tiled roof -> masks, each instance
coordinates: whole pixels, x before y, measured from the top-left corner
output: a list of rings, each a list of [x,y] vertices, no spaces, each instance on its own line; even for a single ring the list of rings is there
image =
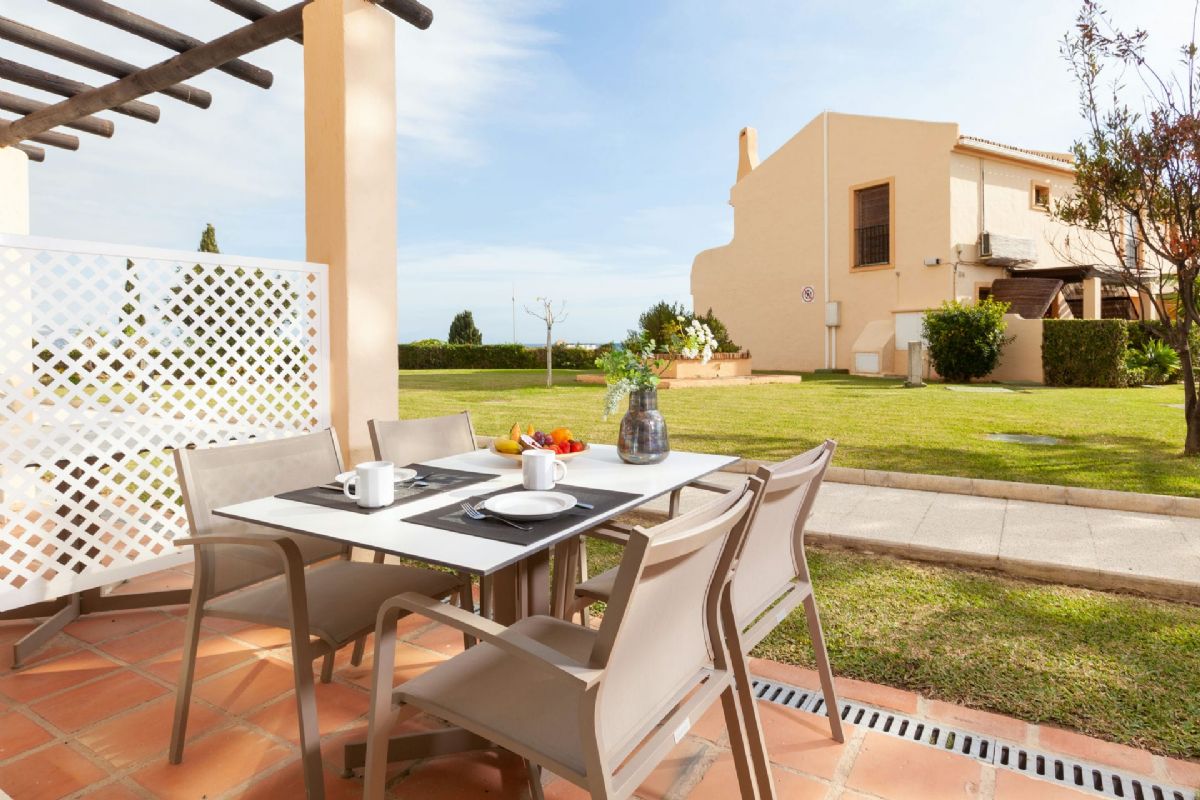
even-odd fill
[[[1069,167],[1073,166],[1073,158],[1070,154],[1029,149],[1005,144],[980,137],[962,135],[958,138],[960,144],[981,149],[1005,152],[1016,157],[1024,157],[1032,160],[1051,161],[1057,164]]]

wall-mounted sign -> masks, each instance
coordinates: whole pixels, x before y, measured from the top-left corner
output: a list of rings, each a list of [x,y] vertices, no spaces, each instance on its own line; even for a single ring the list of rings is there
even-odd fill
[[[815,288],[812,286],[804,286],[802,290],[802,299],[804,303],[812,303],[815,298]]]

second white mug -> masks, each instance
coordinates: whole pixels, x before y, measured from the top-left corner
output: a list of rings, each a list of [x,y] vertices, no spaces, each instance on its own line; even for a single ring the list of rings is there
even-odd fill
[[[379,508],[392,504],[395,498],[394,475],[394,464],[389,461],[363,462],[355,466],[355,474],[346,480],[343,487],[345,496],[356,501],[358,506],[365,508]]]
[[[561,460],[557,460],[554,453],[548,450],[526,450],[522,455],[522,470],[523,486],[526,490],[545,491],[554,489],[556,483],[565,479],[567,472],[567,467]]]

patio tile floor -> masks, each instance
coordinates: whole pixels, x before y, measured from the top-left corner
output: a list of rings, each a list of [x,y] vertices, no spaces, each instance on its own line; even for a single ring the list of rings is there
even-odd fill
[[[0,659],[0,788],[17,800],[148,798],[302,798],[289,646],[274,631],[215,619],[206,629],[183,765],[166,764],[181,631],[178,609],[115,613],[74,623],[26,668],[15,673]],[[789,800],[939,800],[943,798],[1078,800],[1093,796],[1034,780],[968,759],[849,725],[844,745],[830,740],[825,719],[766,703],[760,707],[780,797]],[[850,680],[838,680],[839,691],[848,698],[966,727],[1180,783],[1200,781],[1200,764],[1176,761],[1074,734],[926,699],[907,691]],[[393,766],[388,790],[392,800],[527,800],[522,762],[507,753],[482,752]],[[699,721],[638,791],[639,800],[723,800],[737,796],[735,771],[718,705]],[[317,687],[328,798],[335,800],[361,796],[361,780],[339,778],[342,743],[359,738],[365,727],[371,647],[362,667],[350,666],[348,649],[339,655],[333,684]],[[447,628],[406,620],[397,647],[397,682],[422,673],[462,648],[461,636]],[[819,684],[813,671],[755,659],[751,670],[765,677],[813,689]],[[587,793],[549,774],[545,777],[548,800],[580,800]],[[31,627],[24,623],[0,623],[0,650]],[[403,725],[423,729],[438,724],[421,716]]]

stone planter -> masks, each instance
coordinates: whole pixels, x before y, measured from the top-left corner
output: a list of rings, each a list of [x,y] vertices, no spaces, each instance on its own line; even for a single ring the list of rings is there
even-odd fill
[[[751,376],[752,360],[749,353],[715,353],[709,362],[703,363],[698,359],[673,358],[661,377],[668,379],[692,379],[746,377]]]

